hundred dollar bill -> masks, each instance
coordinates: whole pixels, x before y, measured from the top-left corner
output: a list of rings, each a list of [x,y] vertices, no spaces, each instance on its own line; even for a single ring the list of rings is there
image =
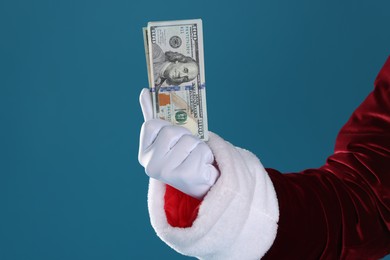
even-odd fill
[[[199,18],[195,20],[189,20],[158,22],[149,22],[147,28],[143,28],[145,49],[147,61],[149,84],[152,96],[154,113],[154,118],[158,118],[172,122],[174,124],[183,126],[203,140],[208,140],[208,129],[206,103],[204,63],[203,38],[202,22]]]

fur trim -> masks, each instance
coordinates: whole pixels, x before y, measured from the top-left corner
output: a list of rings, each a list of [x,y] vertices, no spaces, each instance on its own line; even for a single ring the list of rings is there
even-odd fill
[[[160,238],[177,251],[185,255],[193,256],[202,259],[259,259],[267,252],[272,245],[276,237],[279,212],[277,197],[272,183],[263,166],[256,156],[246,150],[235,147],[218,136],[210,132],[208,144],[212,150],[221,173],[217,181],[204,198],[200,206],[197,218],[189,228],[178,228],[170,226],[167,221],[164,209],[165,184],[150,178],[148,197],[148,205],[152,225]]]

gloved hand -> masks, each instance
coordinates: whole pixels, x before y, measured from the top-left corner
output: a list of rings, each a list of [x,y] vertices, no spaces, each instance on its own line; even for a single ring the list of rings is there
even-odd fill
[[[219,175],[218,170],[212,165],[214,157],[208,145],[197,137],[191,134],[189,130],[183,127],[174,125],[169,122],[159,119],[153,119],[153,110],[150,92],[148,89],[142,89],[140,96],[140,103],[145,121],[141,127],[139,151],[138,158],[141,165],[145,167],[145,171],[147,175],[171,186],[193,197],[200,199],[204,196],[215,182]]]

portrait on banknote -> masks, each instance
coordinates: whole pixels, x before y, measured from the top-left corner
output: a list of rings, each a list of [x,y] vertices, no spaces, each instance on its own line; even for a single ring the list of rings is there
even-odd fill
[[[159,45],[154,43],[152,45],[153,61],[154,83],[157,88],[163,85],[177,85],[194,80],[198,76],[199,70],[199,66],[197,61],[190,57],[177,52],[170,51],[164,52]]]

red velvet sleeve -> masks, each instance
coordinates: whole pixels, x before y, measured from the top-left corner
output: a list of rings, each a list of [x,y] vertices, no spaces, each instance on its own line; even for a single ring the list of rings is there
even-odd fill
[[[282,174],[272,169],[267,169],[277,193],[280,211],[279,227],[276,240],[263,259],[378,259],[390,253],[390,190],[390,57],[376,79],[374,89],[359,107],[354,112],[337,136],[334,154],[329,157],[325,165],[318,169],[309,169],[297,174]]]
[[[201,201],[186,194],[178,190],[171,186],[166,185],[166,190],[164,198],[164,209],[167,217],[167,221],[171,226],[176,227],[181,227],[183,228],[192,226],[193,221],[196,219]]]
[[[272,246],[263,259],[377,259],[390,253],[390,215],[389,211],[390,203],[390,57],[375,80],[375,88],[364,101],[355,111],[339,133],[336,142],[334,154],[329,157],[325,165],[317,169],[309,169],[299,173],[282,174],[275,169],[267,169],[276,191],[279,204],[280,216],[277,236]],[[165,209],[168,221],[172,226],[189,227],[197,215],[197,211],[201,201],[194,200],[190,197],[169,186],[165,195]]]

